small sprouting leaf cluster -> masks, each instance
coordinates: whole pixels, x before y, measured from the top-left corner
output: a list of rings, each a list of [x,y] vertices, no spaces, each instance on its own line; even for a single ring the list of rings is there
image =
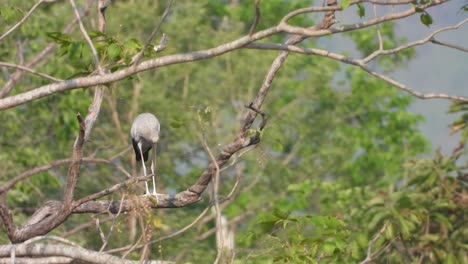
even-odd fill
[[[122,42],[101,32],[95,31],[88,32],[91,39],[101,61],[107,65],[111,65],[111,71],[118,69],[118,68],[129,64],[137,53],[141,51],[144,45],[136,39],[132,38]],[[81,39],[74,39],[71,35],[58,32],[48,32],[47,36],[59,45],[59,56],[66,56],[69,62],[74,66],[81,70],[85,71],[93,69],[94,61],[92,50],[87,42]],[[148,57],[154,56],[155,53],[153,45],[149,45],[144,55]]]

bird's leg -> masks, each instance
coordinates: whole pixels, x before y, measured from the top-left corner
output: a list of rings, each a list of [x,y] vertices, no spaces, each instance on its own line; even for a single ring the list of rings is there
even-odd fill
[[[144,175],[145,176],[147,176],[146,169],[144,161],[144,157],[143,155],[141,143],[138,143],[139,151],[140,151],[141,159]],[[148,186],[147,181],[145,181],[146,191],[146,195],[149,195],[150,194]]]
[[[153,144],[153,159],[151,163],[151,167],[153,184],[153,194],[154,196],[155,194],[157,203],[159,203],[158,197],[156,189],[155,176],[156,157],[156,144]]]

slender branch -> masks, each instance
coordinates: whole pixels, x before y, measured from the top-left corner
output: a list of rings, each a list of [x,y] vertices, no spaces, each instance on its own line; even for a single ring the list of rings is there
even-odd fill
[[[377,24],[376,27],[377,34],[379,46],[379,51],[383,50],[383,41],[381,32],[379,24]],[[377,5],[373,4],[373,10],[375,19],[376,18],[378,17],[377,14]]]
[[[46,240],[50,240],[62,243],[63,244],[64,244],[72,246],[79,246],[78,244],[74,243],[74,242],[61,237],[46,235],[48,236],[43,236],[35,237],[24,242],[25,245],[34,243],[38,241]]]
[[[79,25],[80,29],[81,32],[92,52],[95,66],[100,70],[101,70],[100,62],[99,60],[99,56],[96,49],[93,44],[91,39],[88,34],[81,19],[81,16],[77,8],[76,4],[74,0],[70,0],[70,3],[73,9]]]
[[[318,12],[333,11],[339,11],[343,9],[339,6],[335,5],[327,5],[329,6],[318,7],[312,6],[314,7],[307,7],[298,9],[291,12],[282,18],[280,25],[285,24],[291,19],[296,16],[303,14]]]
[[[337,27],[318,30],[313,30],[306,28],[295,26],[288,25],[284,22],[280,22],[278,26],[281,30],[288,33],[293,34],[311,37],[315,37],[322,36],[344,32],[351,31],[368,27],[388,21],[395,20],[407,17],[417,13],[416,7],[412,6],[404,11],[384,16],[355,24]],[[438,5],[450,0],[435,0],[428,4],[419,6],[418,9],[424,9]]]
[[[151,173],[150,175],[144,176],[134,177],[121,183],[115,185],[111,187],[93,194],[85,197],[78,200],[73,203],[73,207],[75,208],[87,202],[106,196],[130,185],[134,184],[138,182],[150,180],[153,175]],[[121,200],[120,204],[123,204]]]
[[[135,67],[139,62],[140,61],[149,45],[153,40],[156,34],[158,33],[161,26],[164,21],[169,13],[170,8],[174,0],[170,0],[166,7],[166,8],[162,15],[160,20],[151,33],[143,48],[133,59],[131,63]],[[162,40],[168,40],[163,36],[161,43],[165,45],[164,41]]]
[[[433,32],[426,37],[422,39],[408,43],[409,44],[402,45],[393,49],[386,50],[380,49],[374,52],[360,61],[360,63],[362,63],[366,64],[370,61],[381,55],[384,55],[393,54],[412,47],[425,44],[429,42],[433,42],[434,44],[434,36],[440,33],[445,31],[457,29],[463,25],[464,24],[468,22],[468,18],[467,18],[454,25],[442,28],[439,29]],[[468,50],[462,50],[463,48],[460,50],[467,52],[468,52]]]
[[[448,99],[456,101],[468,102],[468,97],[460,96],[454,96],[442,93],[430,93],[426,94],[416,91],[397,81],[385,75],[376,72],[366,65],[357,60],[344,56],[340,54],[330,52],[326,50],[307,48],[298,47],[293,45],[289,45],[270,43],[255,43],[244,46],[245,48],[264,49],[274,49],[293,52],[303,54],[313,55],[317,55],[329,58],[348,64],[356,66],[362,69],[372,75],[418,98],[423,99]]]
[[[372,249],[373,244],[381,237],[388,226],[389,224],[389,222],[385,222],[385,223],[379,231],[373,238],[370,242],[369,240],[368,246],[366,259],[365,259],[359,263],[362,264],[371,263],[373,258]]]
[[[46,74],[38,72],[32,69],[25,66],[15,64],[11,63],[4,62],[0,62],[0,67],[7,67],[14,68],[28,72],[46,79],[48,79],[57,82],[62,81],[64,80],[62,80]]]
[[[219,187],[220,169],[219,165],[216,160],[216,159],[208,145],[206,141],[205,135],[202,135],[201,138],[202,143],[210,158],[215,167],[215,172],[212,178],[213,201],[215,210],[216,219],[215,224],[216,222],[216,228],[218,232],[222,232],[219,235],[220,239],[217,242],[217,251],[216,258],[214,262],[215,264],[219,262],[223,254],[224,243],[223,238],[224,237],[222,233],[223,229],[221,225],[221,213],[218,196],[219,192]]]
[[[210,210],[211,206],[208,206],[190,223],[184,227],[170,234],[148,242],[148,244],[153,244],[161,242],[165,240],[170,239],[179,235],[185,232],[190,229],[198,223],[206,214],[206,213]],[[109,250],[105,252],[109,254],[128,250],[128,249],[132,248],[132,250],[141,248],[145,245],[143,243],[142,245],[124,246],[126,247],[117,248]]]
[[[51,162],[48,164],[33,168],[26,171],[16,176],[1,186],[0,187],[0,195],[13,187],[17,183],[43,171],[47,171],[55,167],[73,162],[71,158],[67,159],[57,160]],[[101,159],[86,157],[87,158],[82,158],[81,162],[92,163],[104,163],[113,165],[128,177],[130,176],[123,168],[111,161],[113,159]]]
[[[95,225],[95,221],[93,220],[86,223],[81,224],[76,226],[71,229],[66,231],[65,233],[61,234],[61,236],[65,238],[73,235],[87,228],[92,227]],[[107,222],[113,220],[113,216],[109,216],[105,218],[100,220],[100,222]]]
[[[463,52],[468,52],[468,48],[467,48],[453,44],[439,41],[434,38],[430,39],[431,43],[440,45],[455,49],[459,50]]]
[[[0,36],[0,41],[1,41],[15,30],[19,27],[29,18],[39,5],[43,3],[45,1],[43,0],[38,0],[33,6],[23,18],[6,32]]]
[[[261,14],[260,8],[260,4],[261,0],[256,0],[254,5],[255,9],[255,15],[254,20],[249,31],[249,35],[252,35],[255,31],[260,20]]]
[[[115,223],[121,212],[121,207],[117,213],[118,214],[113,215],[112,223],[109,231],[107,236],[105,237],[105,241],[101,247],[99,251],[99,252],[103,252],[103,251],[107,245],[110,237],[113,232],[113,231],[115,227]],[[125,198],[125,195],[122,195],[121,199],[121,203]]]

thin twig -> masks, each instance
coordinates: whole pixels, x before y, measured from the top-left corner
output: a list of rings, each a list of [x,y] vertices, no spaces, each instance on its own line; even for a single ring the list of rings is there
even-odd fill
[[[359,263],[361,264],[364,264],[372,262],[373,255],[372,252],[372,247],[375,242],[381,237],[388,226],[389,224],[389,222],[385,222],[385,223],[382,227],[377,234],[376,233],[371,241],[369,241],[368,246],[366,259],[365,259]]]
[[[38,0],[33,6],[23,18],[6,32],[2,35],[0,37],[0,41],[1,41],[15,30],[20,26],[27,20],[40,4],[44,2],[44,0]]]
[[[377,24],[376,27],[377,34],[379,46],[379,51],[382,50],[383,50],[383,41],[381,32],[380,28],[380,24]],[[377,14],[377,5],[375,4],[373,4],[373,10],[375,19],[376,18],[378,17]]]
[[[200,221],[210,209],[211,207],[212,206],[208,206],[189,224],[173,233],[170,234],[148,242],[150,244],[154,244],[177,236],[185,232],[190,229]],[[131,246],[127,246],[120,248],[112,249],[105,252],[109,254],[119,252],[126,250],[130,248],[134,249],[138,249],[144,246],[145,245],[136,245],[138,244]]]
[[[161,26],[164,21],[169,13],[170,8],[174,0],[170,0],[166,7],[166,8],[160,20],[151,33],[142,50],[133,58],[131,63],[129,63],[134,65],[134,68],[139,62],[143,56],[145,51],[149,45],[153,40],[156,34],[158,33]],[[160,43],[164,44],[163,46],[165,47],[165,42],[167,41],[167,37],[166,39],[164,35]]]
[[[15,64],[11,63],[4,62],[0,62],[0,66],[5,67],[15,68],[21,70],[28,72],[41,77],[47,79],[57,82],[63,81],[62,80],[49,75],[39,72],[25,66]]]
[[[468,52],[468,48],[467,48],[450,43],[444,42],[439,41],[434,38],[432,38],[431,41],[431,43],[440,45],[455,49],[459,50],[463,52]]]
[[[99,56],[96,49],[93,44],[91,39],[88,34],[81,19],[81,17],[74,0],[70,0],[71,5],[74,11],[74,12],[79,24],[80,30],[82,34],[90,48],[92,52],[95,66],[100,70],[101,67],[100,64]]]
[[[223,240],[224,236],[223,233],[223,229],[221,225],[221,212],[219,204],[219,200],[218,196],[219,192],[219,186],[220,168],[218,163],[216,159],[208,145],[206,141],[205,135],[201,135],[200,137],[203,145],[205,149],[209,155],[215,168],[215,172],[212,178],[213,186],[212,185],[213,195],[213,199],[215,211],[216,219],[216,227],[218,232],[220,232],[219,236],[220,238],[217,244],[217,253],[216,258],[214,262],[215,264],[219,262],[223,254],[223,247],[224,249]]]
[[[87,196],[78,200],[73,203],[73,207],[75,208],[82,204],[92,200],[98,199],[99,198],[110,194],[128,186],[135,183],[142,181],[146,181],[150,179],[153,175],[152,174],[144,176],[134,177],[133,177],[121,183],[119,183],[111,187],[93,194]],[[123,203],[120,203],[121,207]],[[120,206],[119,209],[121,208]]]
[[[111,235],[113,232],[115,225],[115,223],[117,219],[120,215],[122,207],[121,205],[118,212],[118,213],[114,215],[112,215],[113,217],[112,223],[108,234],[105,240],[105,242],[101,247],[99,251],[100,252],[102,252],[105,248],[107,245]],[[121,198],[121,204],[123,204],[122,202],[125,198],[125,194],[123,194]]]
[[[358,61],[361,63],[366,64],[377,57],[377,56],[384,55],[393,54],[412,47],[425,44],[429,42],[433,41],[435,35],[445,31],[457,29],[464,24],[468,22],[468,18],[467,18],[454,25],[438,29],[427,36],[425,38],[402,45],[392,49],[386,50],[379,49],[368,56]],[[468,52],[468,50],[461,48],[462,51]]]
[[[256,0],[255,3],[254,8],[255,6],[255,15],[254,20],[249,31],[249,35],[252,35],[255,31],[257,27],[260,20],[261,14],[260,8],[260,4],[261,0]]]
[[[58,166],[73,162],[71,158],[67,159],[57,160],[51,162],[48,164],[33,168],[26,171],[14,177],[10,180],[4,184],[0,186],[0,194],[1,194],[12,188],[15,184],[41,172],[46,171]],[[119,165],[106,159],[102,159],[86,157],[81,159],[82,162],[93,163],[104,163],[113,165],[128,177],[131,176]]]
[[[76,226],[62,234],[60,235],[65,238],[73,235],[80,232],[84,229],[91,227],[95,225],[95,221],[94,220],[86,223],[81,224]],[[114,217],[110,216],[99,221],[102,222],[106,222],[112,220],[113,218]]]

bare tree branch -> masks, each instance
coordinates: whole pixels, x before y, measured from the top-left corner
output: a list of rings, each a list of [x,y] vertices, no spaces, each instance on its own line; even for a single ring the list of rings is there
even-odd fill
[[[109,188],[96,193],[85,197],[78,200],[74,202],[73,207],[76,207],[81,205],[85,203],[108,195],[128,186],[138,182],[145,181],[149,180],[153,175],[151,174],[149,175],[136,177],[132,177],[132,178],[121,183],[115,185]]]
[[[245,48],[266,49],[274,49],[293,52],[303,54],[313,55],[317,55],[329,58],[348,64],[356,66],[364,70],[370,74],[404,91],[409,93],[414,96],[421,99],[448,99],[456,101],[468,102],[468,97],[460,96],[454,96],[442,93],[429,93],[425,94],[414,90],[399,82],[383,74],[381,74],[373,70],[367,65],[362,63],[358,60],[353,59],[339,54],[330,52],[326,50],[317,49],[311,48],[304,48],[292,45],[288,45],[271,43],[255,43],[244,46]]]
[[[32,69],[25,66],[18,65],[11,63],[4,62],[0,62],[0,66],[5,67],[15,68],[21,70],[28,72],[46,79],[48,79],[57,82],[62,81],[64,80],[62,80],[46,74],[38,72]]]
[[[437,30],[431,33],[431,34],[424,38],[404,45],[399,46],[399,47],[387,50],[380,49],[374,52],[368,56],[359,61],[361,63],[367,64],[369,62],[379,56],[382,55],[394,54],[403,50],[430,42],[434,42],[434,36],[440,33],[445,31],[457,29],[467,22],[468,22],[468,18],[467,18],[452,26],[445,27]]]
[[[433,38],[429,41],[431,41],[431,43],[436,44],[443,46],[445,46],[451,48],[456,49],[463,52],[468,52],[468,48],[463,47],[450,43],[442,42]]]
[[[69,163],[73,160],[70,158],[68,159],[56,160],[51,162],[48,164],[33,168],[26,171],[18,175],[11,179],[7,182],[0,186],[0,195],[13,187],[17,183],[30,177],[41,172],[47,171],[55,167]],[[100,159],[87,157],[82,159],[81,162],[94,163],[102,163],[114,165],[118,169],[125,174],[129,174],[125,171],[122,171],[122,168],[120,166],[116,165],[110,160],[104,159]]]
[[[132,261],[116,257],[111,255],[93,251],[81,247],[62,245],[58,246],[54,244],[26,244],[5,245],[0,245],[0,258],[6,258],[10,257],[10,253],[13,249],[17,258],[26,257],[26,258],[50,256],[71,258],[77,260],[83,261],[87,263],[99,263],[106,264],[110,263],[117,264],[125,264],[140,263],[137,261]],[[155,261],[151,263],[172,263],[174,262],[158,261]]]
[[[32,264],[30,263],[39,264],[63,264],[72,263],[75,261],[71,258],[67,257],[42,257],[26,258],[20,257],[22,258],[16,258],[14,262],[16,264]],[[0,264],[10,264],[12,263],[12,259],[8,257],[9,258],[0,258]]]
[[[249,35],[252,35],[255,31],[258,24],[260,20],[261,14],[260,8],[260,4],[261,0],[256,0],[254,5],[255,9],[255,15],[254,20],[249,31]]]
[[[344,32],[351,31],[368,27],[388,21],[404,18],[417,13],[416,7],[412,6],[412,7],[401,12],[396,13],[384,16],[370,20],[355,24],[337,27],[329,28],[318,30],[309,29],[301,27],[289,25],[282,21],[278,26],[278,28],[285,32],[298,35],[311,37],[315,37],[322,36]],[[424,9],[438,5],[448,1],[449,0],[435,0],[430,3],[425,5],[420,5],[418,10]]]
[[[359,263],[362,264],[371,263],[372,261],[373,256],[372,251],[372,247],[377,240],[382,236],[389,224],[389,222],[386,222],[378,232],[368,244],[368,247],[366,259],[365,259]]]

